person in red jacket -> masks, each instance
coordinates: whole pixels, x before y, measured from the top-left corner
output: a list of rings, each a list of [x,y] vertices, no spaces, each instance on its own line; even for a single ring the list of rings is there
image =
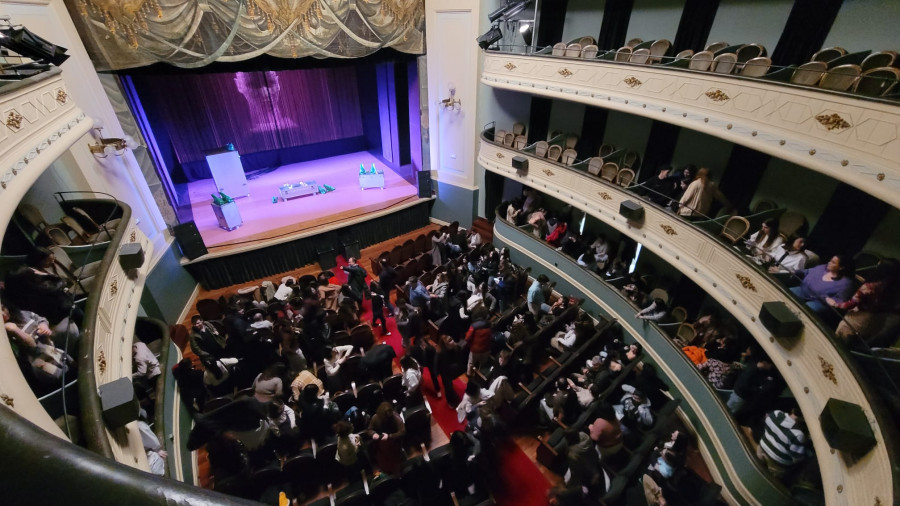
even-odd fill
[[[473,322],[465,337],[469,347],[468,370],[469,375],[473,375],[475,370],[484,366],[490,356],[492,340],[492,334],[490,322],[487,320],[481,319]]]

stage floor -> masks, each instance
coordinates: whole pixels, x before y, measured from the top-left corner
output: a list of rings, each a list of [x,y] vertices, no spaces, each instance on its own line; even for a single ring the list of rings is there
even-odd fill
[[[233,248],[245,250],[296,236],[300,232],[315,230],[317,232],[338,228],[345,222],[353,221],[370,214],[418,201],[416,186],[407,181],[368,152],[359,152],[329,158],[286,165],[248,181],[250,196],[235,199],[243,222],[242,226],[230,232],[220,228],[211,205],[211,194],[217,190],[212,178],[189,183],[188,192],[195,223],[210,253],[221,252]],[[282,201],[279,195],[279,185],[314,180],[318,186],[331,185],[335,191]],[[369,170],[374,162],[379,171],[384,171],[385,187],[362,190],[359,186],[358,177],[360,162]],[[277,203],[271,203],[274,196],[279,196]]]

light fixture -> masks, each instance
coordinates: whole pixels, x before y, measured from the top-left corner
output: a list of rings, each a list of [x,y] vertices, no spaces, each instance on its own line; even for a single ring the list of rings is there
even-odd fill
[[[533,2],[530,0],[520,0],[518,1],[506,0],[505,4],[488,14],[488,19],[493,25],[490,30],[477,39],[478,44],[482,49],[486,49],[504,37],[499,27],[500,21],[508,21],[521,12]]]
[[[52,43],[31,32],[22,25],[14,25],[11,21],[10,15],[0,16],[0,48],[5,48],[4,57],[10,65],[4,65],[0,74],[1,79],[22,79],[50,69],[50,65],[59,66],[70,57],[66,53],[67,49]],[[8,51],[15,53],[10,55],[5,54]]]
[[[483,49],[487,49],[496,42],[500,40],[503,36],[498,25],[496,24],[491,27],[490,30],[478,38],[476,39],[479,46]]]
[[[97,142],[88,145],[90,151],[96,158],[105,158],[112,155],[119,156],[123,155],[126,149],[133,149],[138,146],[136,142],[132,137],[127,135],[122,138],[104,138],[102,135],[102,126],[95,126],[93,135]],[[95,121],[99,124],[101,122]]]
[[[452,110],[458,113],[461,109],[461,102],[459,98],[455,98],[456,88],[453,83],[449,83],[448,86],[450,96],[447,98],[440,101],[440,105],[445,109]]]
[[[520,26],[519,31],[523,38],[523,40],[526,46],[531,46],[533,41],[533,29],[531,23],[525,22]]]

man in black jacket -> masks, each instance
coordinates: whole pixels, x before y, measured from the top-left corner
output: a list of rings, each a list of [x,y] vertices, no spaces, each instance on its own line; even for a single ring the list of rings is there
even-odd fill
[[[341,268],[347,273],[348,278],[347,283],[351,291],[351,295],[361,306],[362,304],[363,296],[366,294],[367,288],[365,280],[367,273],[361,266],[359,266],[355,257],[350,257],[348,260],[348,265]]]
[[[379,285],[384,293],[385,299],[385,304],[389,312],[389,316],[395,315],[396,311],[390,300],[391,291],[395,288],[399,275],[394,267],[390,265],[388,259],[382,258],[380,263],[381,267],[381,271],[379,274]]]

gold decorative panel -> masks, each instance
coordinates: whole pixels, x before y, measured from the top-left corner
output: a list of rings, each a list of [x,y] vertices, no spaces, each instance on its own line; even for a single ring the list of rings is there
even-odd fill
[[[10,111],[5,121],[6,126],[13,129],[20,129],[24,118],[21,114],[14,110]]]
[[[736,274],[737,279],[739,280],[743,288],[750,290],[754,292],[758,292],[756,288],[749,277],[740,274]]]
[[[729,100],[730,98],[726,93],[719,89],[714,90],[706,91],[705,95],[711,100],[715,102],[723,102]]]
[[[628,76],[622,81],[631,88],[638,87],[642,84],[644,84],[640,80],[633,76]]]
[[[818,358],[821,366],[821,370],[824,377],[829,380],[834,384],[837,385],[837,381],[836,376],[834,372],[834,366],[828,361],[820,355]]]
[[[665,224],[661,224],[660,227],[664,230],[667,235],[677,235],[677,233],[674,228],[670,226]]]
[[[558,73],[562,76],[567,78],[574,74],[567,68],[563,68],[558,71]]]
[[[815,119],[829,131],[848,128],[852,126],[839,115],[834,113],[832,114],[821,114],[816,116]]]

